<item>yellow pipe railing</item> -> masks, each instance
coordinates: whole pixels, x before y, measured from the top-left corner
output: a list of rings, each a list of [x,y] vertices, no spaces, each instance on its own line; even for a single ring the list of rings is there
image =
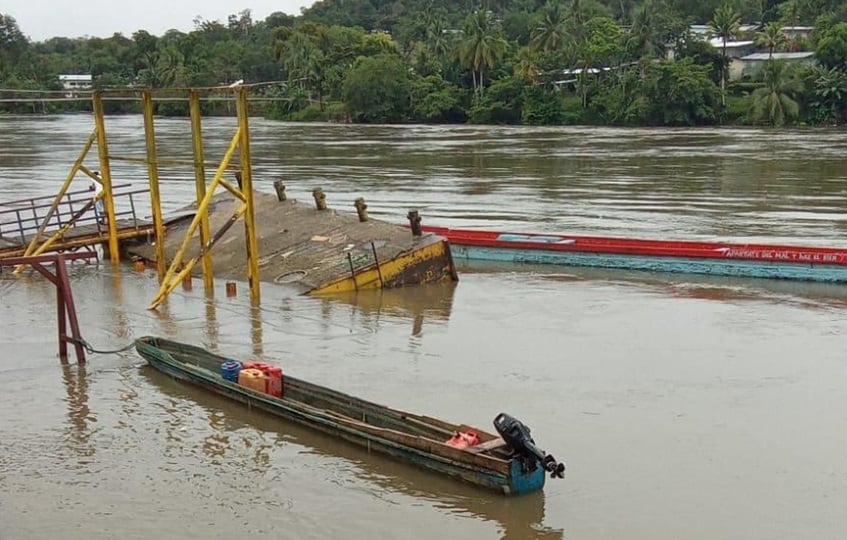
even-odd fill
[[[161,206],[161,199],[159,187],[158,165],[154,123],[154,106],[151,91],[143,91],[142,98],[145,133],[145,143],[147,159],[148,177],[154,226],[156,238],[155,243],[157,273],[160,285],[164,279],[166,271],[166,265],[164,249],[164,227]]]
[[[245,228],[248,265],[248,278],[251,300],[255,303],[260,302],[260,281],[258,261],[259,255],[255,224],[255,214],[252,184],[252,173],[248,115],[247,89],[242,87],[237,89],[237,109],[240,137],[241,190],[246,196]]]
[[[156,157],[158,158],[154,162],[157,166],[168,167],[188,166],[192,167],[196,164],[194,160]],[[126,162],[131,163],[147,164],[150,160],[145,157],[114,155],[109,155],[110,161]],[[218,164],[211,162],[207,162],[202,164],[207,167],[216,167]],[[232,170],[238,170],[238,165],[234,165],[229,168]]]
[[[108,223],[109,237],[109,252],[111,263],[119,263],[120,257],[117,235],[117,225],[115,221],[115,212],[111,178],[111,173],[108,152],[108,145],[106,136],[102,95],[102,91],[93,91],[93,105],[96,128],[101,174],[101,180],[104,188],[105,196],[104,195]]]
[[[206,197],[206,185],[204,161],[204,153],[202,133],[200,99],[197,90],[190,90],[189,95],[189,102],[194,161],[195,183],[196,197],[198,205]],[[214,288],[212,258],[210,253],[206,252],[202,260],[204,284],[204,288],[207,294],[211,294]],[[204,213],[201,217],[200,226],[200,241],[202,246],[206,246],[210,239],[210,235],[208,215]]]

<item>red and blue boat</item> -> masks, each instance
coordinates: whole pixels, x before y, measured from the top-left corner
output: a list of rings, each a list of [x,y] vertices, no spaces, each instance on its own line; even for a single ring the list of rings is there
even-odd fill
[[[651,271],[829,282],[847,282],[847,248],[841,248],[671,240],[658,240],[538,233],[522,233],[437,227],[423,227],[423,231],[443,236],[449,240],[453,259],[612,268]]]

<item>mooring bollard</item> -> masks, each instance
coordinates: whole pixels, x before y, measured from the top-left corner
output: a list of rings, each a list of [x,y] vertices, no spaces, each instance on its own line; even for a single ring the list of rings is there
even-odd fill
[[[282,202],[287,200],[287,196],[285,192],[286,188],[282,180],[277,180],[273,183],[278,199],[278,201]]]
[[[364,198],[360,197],[355,200],[354,204],[356,208],[358,216],[360,222],[364,222],[368,221],[367,205],[365,202]]]
[[[146,263],[142,260],[135,260],[133,263],[133,269],[139,272],[143,272],[146,268]]]
[[[421,222],[422,220],[417,210],[409,210],[407,217],[410,223],[410,225],[413,236],[422,236]]]
[[[183,290],[187,291],[191,291],[192,289],[192,277],[191,273],[189,273],[183,278],[182,285]]]
[[[315,188],[312,192],[313,196],[315,200],[317,210],[322,211],[327,209],[326,196],[322,189],[323,188]]]
[[[227,282],[226,285],[226,293],[227,297],[232,297],[236,296],[237,292],[236,287],[236,283],[234,282]]]

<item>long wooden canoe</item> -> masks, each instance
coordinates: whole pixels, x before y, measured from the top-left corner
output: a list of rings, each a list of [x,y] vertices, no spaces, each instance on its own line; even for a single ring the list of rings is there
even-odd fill
[[[457,259],[615,268],[654,271],[830,282],[847,282],[847,249],[839,248],[669,240],[656,240],[539,233],[518,233],[484,230],[457,229],[437,227],[423,227],[425,231],[446,237],[450,243],[453,257]]]
[[[136,350],[152,367],[173,377],[275,415],[430,470],[508,495],[522,494],[542,490],[546,477],[545,464],[518,453],[499,436],[471,426],[453,424],[433,418],[393,409],[285,375],[282,399],[259,392],[224,379],[220,373],[221,364],[229,359],[198,347],[155,337],[142,337],[135,341]],[[477,432],[481,443],[466,450],[445,444],[456,432]]]

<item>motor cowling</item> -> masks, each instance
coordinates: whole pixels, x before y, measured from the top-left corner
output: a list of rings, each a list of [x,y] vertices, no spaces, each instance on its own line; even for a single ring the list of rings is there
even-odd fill
[[[552,478],[563,478],[566,464],[557,461],[553,456],[539,449],[532,438],[530,428],[512,416],[505,413],[499,413],[493,422],[495,429],[508,446],[512,448],[515,453],[524,458],[532,460],[541,465],[546,471],[550,472]]]

